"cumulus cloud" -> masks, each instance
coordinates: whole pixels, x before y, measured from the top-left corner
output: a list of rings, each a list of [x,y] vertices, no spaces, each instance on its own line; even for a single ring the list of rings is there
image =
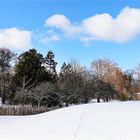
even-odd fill
[[[73,24],[71,22],[68,18],[63,15],[57,14],[52,16],[47,19],[46,18],[45,24],[46,26],[55,27],[55,28],[60,30],[65,33],[65,34],[70,35],[76,34],[80,32],[80,28],[82,28],[80,26],[76,26]]]
[[[140,33],[140,9],[136,8],[132,8],[126,7],[119,13],[121,14],[117,15],[114,19],[111,15],[107,13],[99,14],[87,18],[82,20],[82,21],[77,24],[71,22],[68,18],[63,15],[61,15],[57,14],[52,16],[47,19],[46,18],[45,25],[48,27],[54,28],[63,32],[64,36],[67,35],[69,35],[69,37],[74,37],[83,41],[101,40],[106,41],[126,42],[129,41],[135,37]]]
[[[22,30],[14,27],[12,28],[0,29],[0,47],[4,47],[12,49],[14,48],[15,49],[25,49],[31,47],[31,32],[26,30]]]

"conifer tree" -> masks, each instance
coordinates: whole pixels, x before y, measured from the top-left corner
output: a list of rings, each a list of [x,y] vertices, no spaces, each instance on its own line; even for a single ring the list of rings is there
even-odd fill
[[[18,61],[15,67],[15,76],[14,81],[15,79],[16,84],[24,89],[24,88],[29,87],[36,83],[40,82],[44,80],[46,80],[47,76],[47,72],[46,74],[45,69],[43,65],[44,64],[44,60],[43,55],[39,53],[34,49],[30,49],[30,50],[23,53],[18,57]]]
[[[56,69],[57,62],[54,60],[55,56],[53,52],[51,51],[50,50],[47,54],[47,56],[45,58],[45,67],[48,74],[48,80],[51,82],[55,82],[57,78],[57,74]]]

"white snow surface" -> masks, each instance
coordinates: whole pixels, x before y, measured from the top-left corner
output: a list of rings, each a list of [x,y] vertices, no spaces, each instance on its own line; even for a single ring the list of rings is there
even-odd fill
[[[127,102],[122,102],[100,103],[101,104],[95,103],[83,105],[79,105],[66,108],[60,109],[37,115],[29,116],[0,116],[0,140],[140,140],[140,101],[131,101]]]

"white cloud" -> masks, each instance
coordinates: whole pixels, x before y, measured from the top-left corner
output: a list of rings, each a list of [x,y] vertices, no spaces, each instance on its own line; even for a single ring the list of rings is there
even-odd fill
[[[58,36],[54,35],[50,36],[46,36],[40,40],[41,42],[45,43],[56,42],[60,40],[60,38]]]
[[[56,29],[60,29],[62,31],[67,35],[70,35],[75,34],[80,32],[80,27],[76,26],[73,24],[71,22],[68,18],[63,15],[57,14],[52,16],[47,19],[46,18],[45,24],[46,26],[55,27]]]
[[[51,27],[59,30],[64,33],[64,36],[69,35],[69,37],[74,37],[81,40],[86,42],[89,41],[96,40],[111,41],[122,42],[126,42],[132,39],[137,35],[140,33],[140,9],[125,7],[127,8],[122,9],[122,10],[119,15],[114,18],[109,14],[108,13],[98,14],[83,20],[77,25],[77,24],[71,22],[68,18],[63,15],[58,15],[60,14],[54,15],[52,16],[47,19],[46,18],[45,24],[47,27]]]
[[[4,47],[12,49],[14,48],[15,49],[25,49],[31,47],[31,32],[26,30],[21,30],[17,28],[13,27],[13,28],[0,29],[0,47]]]
[[[112,27],[113,23],[112,17],[110,15],[106,14],[102,14],[100,15],[96,15],[92,17],[88,18],[84,20],[83,21],[81,26],[83,27],[84,33],[88,36],[84,37],[82,37],[90,40],[101,39],[99,40],[104,40],[111,39],[113,31]]]

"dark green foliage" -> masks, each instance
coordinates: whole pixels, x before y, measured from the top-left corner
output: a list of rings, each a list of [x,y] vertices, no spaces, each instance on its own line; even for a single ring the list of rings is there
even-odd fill
[[[128,95],[129,95],[135,90],[131,91],[134,84],[134,80],[132,74],[127,72],[123,74],[123,77],[120,76],[120,79],[115,75],[104,74],[104,77],[97,76],[97,73],[89,71],[84,67],[79,64],[76,60],[72,60],[69,64],[63,63],[59,76],[57,76],[56,67],[58,63],[54,60],[55,56],[53,52],[51,51],[48,52],[45,59],[42,54],[38,53],[36,49],[31,49],[23,53],[18,57],[18,60],[15,66],[14,76],[9,72],[10,68],[10,63],[13,58],[16,55],[9,52],[8,56],[4,57],[0,60],[1,76],[0,74],[1,88],[1,94],[3,90],[3,102],[5,99],[5,97],[8,97],[8,103],[13,104],[30,104],[39,108],[42,106],[53,107],[58,107],[67,106],[71,104],[87,103],[93,99],[97,98],[97,102],[100,102],[101,98],[105,103],[112,99],[117,98],[124,100],[128,99]],[[4,54],[2,49],[0,51],[0,55]],[[112,82],[111,81],[114,76],[116,76]],[[108,66],[101,63],[104,67]],[[119,83],[121,78],[122,85]],[[7,49],[5,53],[7,55]],[[118,82],[116,85],[116,81]]]
[[[23,53],[18,57],[18,61],[15,67],[15,75],[14,79],[17,85],[21,87],[22,87],[24,82],[25,86],[32,86],[30,85],[35,84],[42,81],[47,79],[47,75],[48,75],[46,71],[45,70],[44,63],[44,59],[42,54],[38,53],[35,49],[32,49]]]
[[[87,79],[85,79],[85,75],[84,77],[85,71],[80,69],[82,68],[78,66],[80,65],[69,64],[63,63],[61,70],[60,77],[59,76],[60,90],[62,95],[62,99],[63,101],[66,105],[67,107],[70,104],[87,103],[89,100],[91,96],[88,95],[91,93],[91,94],[93,93],[91,87],[90,87],[91,85],[89,84]],[[90,90],[91,92],[89,92]]]
[[[103,99],[104,103],[106,101],[107,102],[112,99],[114,99],[114,97],[115,97],[117,92],[116,91],[113,86],[109,83],[102,81],[104,80],[96,79],[95,83],[94,87],[95,85],[95,92],[96,90],[95,95],[96,99],[97,97],[97,102],[100,102],[100,99]]]
[[[114,85],[112,85],[109,83],[105,82],[102,80],[98,79],[98,77],[92,76],[90,77],[92,78],[86,79],[84,77],[83,81],[81,81],[82,86],[80,88],[80,93],[82,96],[82,100],[83,98],[82,102],[85,103],[87,103],[92,99],[96,98],[98,103],[99,101],[100,103],[101,98],[104,102],[107,102],[112,99],[114,99],[116,95],[116,91],[113,86]]]
[[[77,95],[75,81],[75,79],[73,79],[72,71],[71,69],[71,65],[69,64],[63,63],[61,70],[61,72],[59,78],[59,82],[60,90],[62,97],[63,102],[66,104],[67,107],[69,103],[70,104],[76,101],[74,101],[75,98],[73,97]]]
[[[48,81],[52,82],[56,82],[57,78],[57,74],[56,69],[57,62],[54,60],[55,56],[53,52],[51,51],[50,50],[45,58],[45,68],[48,74]]]
[[[61,92],[63,96],[62,97],[64,103],[65,103],[67,107],[69,103],[70,104],[83,103],[87,103],[92,99],[97,98],[97,102],[100,102],[100,99],[102,99],[107,102],[115,97],[116,93],[116,92],[113,86],[109,83],[105,82],[89,72],[85,69],[84,69],[80,66],[76,64],[76,66],[74,63],[74,65],[63,63],[61,70],[59,81],[60,85]]]

